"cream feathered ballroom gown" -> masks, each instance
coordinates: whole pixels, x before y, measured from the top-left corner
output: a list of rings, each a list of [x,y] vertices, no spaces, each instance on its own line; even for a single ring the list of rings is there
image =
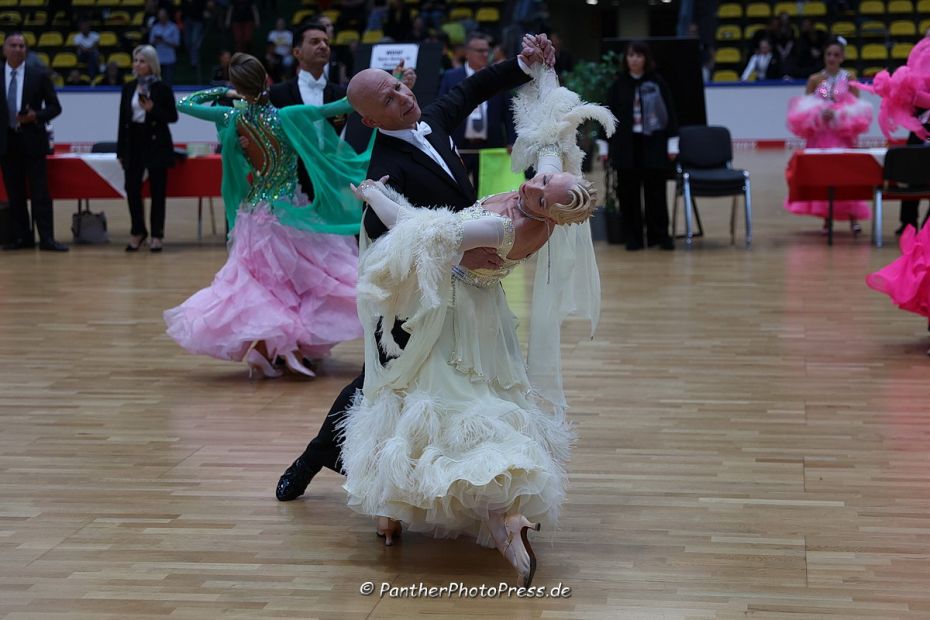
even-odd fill
[[[509,309],[500,281],[522,262],[506,259],[515,241],[512,221],[484,210],[481,202],[460,212],[410,208],[403,197],[391,192],[391,198],[402,207],[391,231],[369,245],[363,237],[357,302],[365,333],[366,381],[340,426],[344,437],[342,456],[349,507],[362,514],[399,519],[407,530],[442,537],[472,534],[480,545],[495,546],[485,524],[493,511],[518,512],[548,528],[556,525],[566,490],[566,467],[574,434],[562,408],[539,396],[531,384],[517,334],[517,319]],[[544,133],[530,138],[531,129],[524,130],[518,156],[536,163],[539,152],[558,153],[556,167],[575,168],[580,161],[574,143],[574,125],[565,122],[573,110],[577,118],[594,117],[612,128],[612,117],[599,108],[585,105],[571,92],[544,82],[554,77],[538,74],[518,99],[518,128],[529,125]],[[505,261],[499,269],[471,271],[458,266],[464,222],[489,216],[500,217],[503,231],[497,253]],[[381,316],[405,318],[404,329],[412,335],[402,351],[388,334],[379,335],[382,350],[397,357],[382,367],[375,335]],[[540,114],[553,115],[554,123],[541,122]],[[556,332],[556,357],[558,322],[548,327]]]

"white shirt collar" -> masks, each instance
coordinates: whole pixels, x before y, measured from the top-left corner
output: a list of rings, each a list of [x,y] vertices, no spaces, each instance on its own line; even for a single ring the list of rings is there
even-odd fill
[[[326,73],[324,72],[319,79],[314,78],[312,74],[306,71],[301,69],[298,74],[298,79],[300,83],[311,88],[314,87],[324,88],[327,83]]]

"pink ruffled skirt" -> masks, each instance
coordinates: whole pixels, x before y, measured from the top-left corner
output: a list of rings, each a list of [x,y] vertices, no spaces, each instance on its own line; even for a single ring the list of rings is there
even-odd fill
[[[841,103],[831,104],[813,95],[793,98],[789,105],[787,123],[789,130],[796,135],[805,139],[807,148],[854,148],[857,144],[858,136],[869,128],[872,117],[872,110],[869,104],[850,95],[842,99]],[[835,220],[867,220],[871,218],[871,209],[868,201],[854,200],[835,200],[833,216]],[[790,201],[786,199],[784,205],[785,209],[794,214],[812,216],[824,219],[828,217],[829,201]],[[834,119],[829,123],[823,119],[822,114],[827,108],[834,112]]]
[[[303,231],[282,225],[263,205],[252,210],[239,212],[231,238],[229,257],[210,286],[197,292],[181,305],[163,312],[168,334],[189,352],[240,362],[255,341],[264,341],[271,357],[297,350],[309,358],[324,358],[337,343],[362,337],[362,329],[357,316],[355,291],[357,276],[358,250],[354,238]]]
[[[930,318],[930,254],[930,221],[918,232],[909,225],[900,238],[901,257],[882,269],[865,277],[868,286],[889,296],[893,302],[902,309]]]

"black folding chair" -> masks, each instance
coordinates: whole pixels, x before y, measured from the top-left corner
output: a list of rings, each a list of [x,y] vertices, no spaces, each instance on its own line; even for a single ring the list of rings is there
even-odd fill
[[[703,228],[694,198],[698,196],[705,197],[733,196],[730,221],[731,244],[735,244],[735,237],[737,197],[742,193],[744,201],[746,236],[745,246],[750,248],[752,237],[750,176],[748,171],[732,168],[732,145],[729,131],[725,127],[713,126],[687,126],[681,128],[677,168],[676,191],[672,222],[673,234],[676,229],[679,197],[683,197],[686,231],[684,236],[688,247],[692,245],[694,237],[703,235]],[[699,232],[695,235],[692,226],[692,212],[697,221]]]
[[[882,227],[883,199],[898,200],[930,198],[930,145],[908,145],[888,149],[885,156],[883,172],[884,184],[875,190],[873,221],[873,239],[876,247],[882,247]],[[929,210],[924,219],[924,224],[930,215]]]

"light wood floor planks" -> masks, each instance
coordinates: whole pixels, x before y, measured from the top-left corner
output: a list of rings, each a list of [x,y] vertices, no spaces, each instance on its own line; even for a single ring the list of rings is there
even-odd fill
[[[783,212],[785,153],[739,153],[737,163],[752,169],[755,204],[755,244],[751,251],[728,246],[728,201],[710,202],[702,209],[708,236],[692,251],[630,253],[604,244],[597,249],[604,285],[603,319],[596,340],[587,341],[579,324],[566,328],[565,379],[579,436],[561,530],[537,535],[538,585],[572,587],[569,599],[382,598],[358,594],[362,583],[492,585],[514,579],[501,557],[466,540],[440,542],[410,534],[395,548],[383,548],[370,522],[345,508],[340,476],[323,472],[300,501],[279,504],[272,493],[278,476],[314,434],[337,391],[359,372],[360,343],[341,345],[316,380],[248,381],[244,367],[187,355],[164,335],[161,312],[207,283],[225,258],[222,239],[194,240],[194,206],[184,200],[170,204],[165,254],[123,254],[129,222],[122,203],[104,202],[115,240],[110,247],[75,248],[67,255],[24,252],[0,254],[0,619],[392,618],[437,617],[584,619],[825,618],[930,618],[930,364],[927,325],[866,288],[863,277],[896,257],[896,205],[887,209],[886,248],[877,251],[842,228],[832,249],[819,234],[820,222]],[[510,296],[517,311],[525,316],[525,282],[513,281]],[[57,231],[66,240],[72,204],[57,205]]]

